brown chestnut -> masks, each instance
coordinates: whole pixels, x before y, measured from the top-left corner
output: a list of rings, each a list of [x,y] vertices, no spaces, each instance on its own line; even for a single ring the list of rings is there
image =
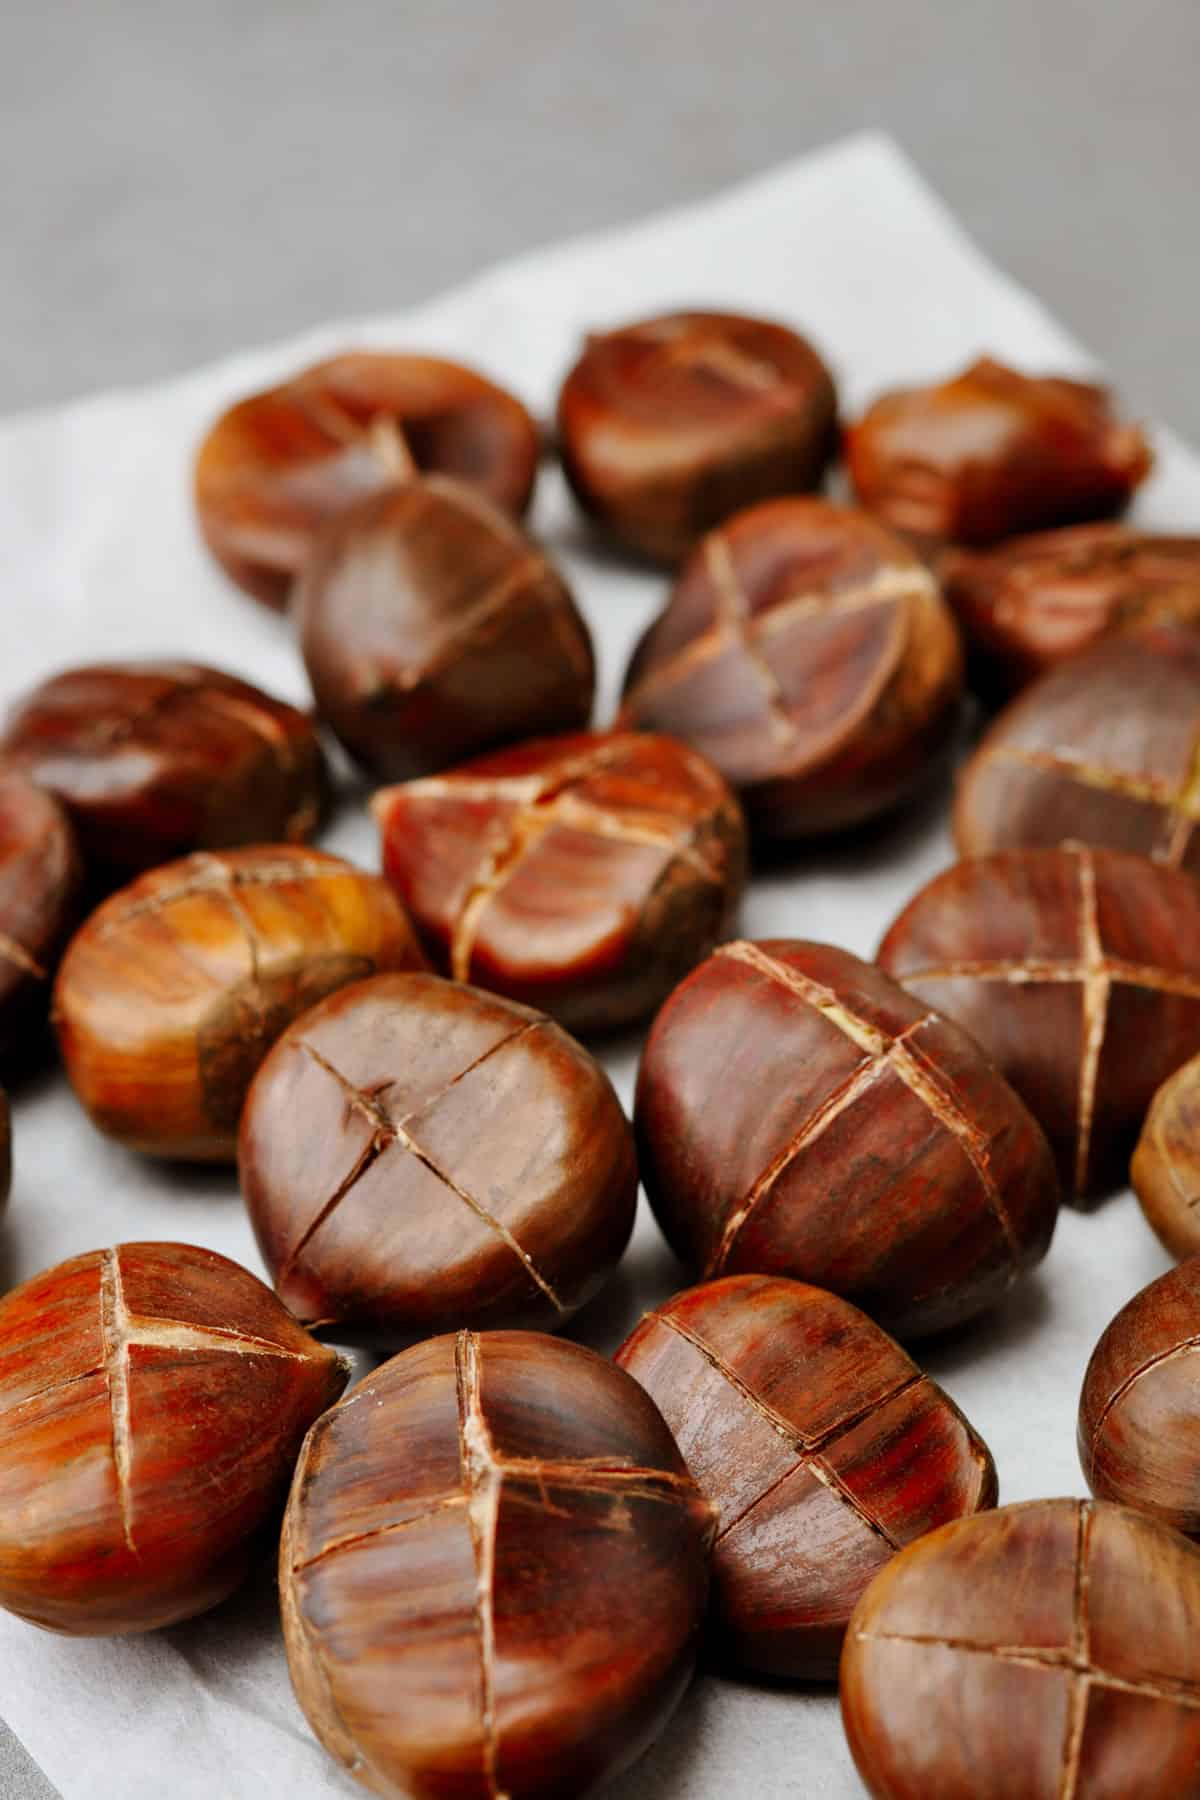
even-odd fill
[[[677,1256],[707,1277],[740,1272],[792,1276],[843,1295],[901,1338],[936,1332],[993,1305],[1048,1250],[1059,1198],[1050,1151],[1032,1116],[963,1031],[915,1002],[876,968],[830,946],[782,940],[723,945],[679,986],[655,1019],[639,1070],[635,1119],[642,1175],[655,1215]]]
[[[27,1049],[28,1041],[44,1030],[54,964],[75,920],[80,900],[82,868],[72,828],[58,803],[17,769],[0,764],[0,1056],[7,1061]]]
[[[389,1346],[455,1326],[558,1326],[598,1290],[623,1254],[633,1227],[638,1181],[632,1134],[608,1077],[591,1056],[551,1020],[529,1008],[425,974],[382,975],[339,991],[295,1020],[267,1056],[250,1087],[239,1134],[239,1174],[258,1242],[281,1299],[305,1322]]]
[[[1200,1048],[1200,882],[1138,856],[1068,845],[1057,849],[1015,850],[966,860],[939,874],[914,897],[883,938],[878,961],[910,994],[950,1016],[972,1034],[1024,1099],[1051,1141],[1066,1190],[1088,1195],[1121,1182],[1130,1147],[1159,1084]]]
[[[90,873],[111,885],[189,851],[309,837],[319,821],[325,786],[324,758],[312,723],[302,712],[219,670],[190,663],[135,662],[77,667],[49,679],[19,701],[8,717],[0,751],[64,804],[76,828]]]
[[[432,772],[476,752],[533,734],[586,726],[592,707],[595,670],[589,634],[559,573],[507,516],[461,484],[430,478],[368,498],[344,512],[321,533],[295,591],[293,612],[318,710],[354,758],[380,776],[399,779]]]
[[[1200,538],[1150,533],[1115,523],[1093,523],[1023,536],[990,549],[948,551],[937,564],[945,594],[966,634],[971,651],[970,668],[974,685],[989,698],[1011,694],[1039,675],[1117,631],[1151,619],[1173,616],[1200,623]]]
[[[55,983],[54,1012],[61,1052],[76,1093],[97,1128],[132,1148],[167,1157],[233,1161],[240,1110],[251,1078],[270,1046],[290,1021],[333,990],[381,970],[421,968],[425,962],[402,909],[386,883],[331,855],[286,845],[200,853],[147,873],[100,905],[70,943]]]
[[[282,384],[238,402],[217,421],[200,447],[195,470],[195,499],[200,527],[211,550],[234,580],[259,601],[284,608],[293,577],[304,567],[319,529],[343,507],[419,469],[457,477],[518,515],[528,505],[540,455],[540,433],[517,398],[462,365],[426,356],[353,350],[307,369]]]
[[[262,1548],[264,1530],[277,1520],[304,1433],[344,1387],[349,1368],[299,1326],[262,1282],[223,1256],[179,1243],[132,1243],[75,1257],[33,1278],[0,1299],[0,1605],[45,1628],[82,1635],[147,1631],[192,1616],[218,1603],[238,1585]]]
[[[683,570],[665,609],[642,637],[627,671],[620,723],[680,736],[704,753],[740,792],[753,829],[765,837],[791,838],[855,826],[908,798],[935,769],[957,723],[964,676],[960,636],[931,576],[909,548],[864,513],[815,499],[788,499],[747,510],[704,539]]]
[[[1148,1112],[1131,1163],[1131,1180],[1143,1212],[1162,1244],[1179,1260],[1200,1253],[1200,1055],[1187,1061],[1157,1091]]]
[[[874,1800],[1195,1800],[1200,1793],[1200,1551],[1177,1533],[1122,1508],[1073,1498],[1016,1504],[946,1525],[903,1550],[873,1581],[852,1616],[841,1667],[842,1719],[858,1771]]]
[[[714,1547],[711,1640],[718,1659],[781,1677],[834,1680],[848,1616],[872,1577],[899,1548],[946,1521],[996,1504],[996,1471],[989,1451],[947,1395],[878,1327],[849,1303],[815,1287],[761,1275],[732,1276],[683,1292],[647,1315],[615,1355],[616,1364],[635,1376],[659,1406],[700,1489],[717,1508],[719,1527]]]
[[[786,326],[722,312],[688,311],[656,317],[588,338],[583,353],[565,379],[558,403],[559,448],[569,483],[582,509],[612,537],[644,556],[669,564],[677,563],[701,536],[737,510],[768,497],[818,488],[837,447],[837,402],[832,376],[810,344]]]
[[[1020,533],[1120,514],[1153,465],[1153,454],[1141,429],[1116,418],[1107,388],[1063,377],[1030,377],[986,356],[942,384],[896,390],[882,395],[846,433],[846,453],[856,497],[895,529],[924,541],[984,545]]]
[[[627,1024],[653,1011],[680,978],[732,928],[745,877],[745,831],[739,805],[722,777],[700,756],[665,735],[613,732],[545,739],[475,760],[445,774],[384,790],[371,802],[382,836],[384,872],[400,894],[437,965],[454,976],[544,1009],[572,1029],[585,1032]]]
[[[665,1723],[689,1679],[706,1598],[707,1554],[715,1523],[656,1408],[632,1377],[574,1343],[525,1332],[461,1333],[425,1341],[387,1363],[310,1431],[293,1484],[281,1550],[279,1588],[292,1683],[311,1725],[329,1752],[371,1792],[401,1800],[416,1794],[480,1800],[583,1800],[639,1755]]]
[[[1047,846],[1070,840],[1132,851],[1200,874],[1200,761],[1200,629],[1168,621],[1145,625],[1102,642],[1042,678],[998,716],[960,776],[955,809],[955,836],[964,857],[1016,846]]]

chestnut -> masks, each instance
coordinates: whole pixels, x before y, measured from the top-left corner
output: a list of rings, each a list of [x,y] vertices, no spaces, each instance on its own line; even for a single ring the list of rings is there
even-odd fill
[[[241,1107],[252,1076],[271,1045],[290,1021],[336,988],[382,970],[424,967],[424,960],[403,910],[385,882],[325,853],[283,845],[196,854],[147,873],[102,903],[71,941],[58,973],[53,1010],[62,1057],[77,1095],[97,1128],[133,1149],[166,1157],[233,1161]]]
[[[314,1731],[338,1762],[378,1796],[453,1795],[455,1800],[583,1800],[638,1756],[662,1727],[689,1680],[706,1597],[708,1548],[716,1525],[656,1408],[634,1380],[586,1348],[533,1332],[462,1333],[427,1340],[391,1360],[311,1429],[294,1479],[281,1546],[279,1586],[292,1685]]]
[[[540,455],[540,435],[525,407],[512,395],[463,365],[427,356],[352,350],[307,369],[279,385],[241,401],[222,415],[202,442],[195,467],[195,500],[200,527],[211,551],[237,584],[266,605],[284,608],[293,577],[304,567],[319,529],[344,506],[408,476],[413,467],[462,479],[518,516],[528,505]]]
[[[0,752],[60,800],[74,823],[90,874],[111,887],[144,870],[194,850],[309,837],[319,822],[325,790],[325,762],[313,724],[303,713],[239,679],[204,665],[167,662],[133,662],[76,667],[47,680],[19,701],[8,716]]]
[[[936,567],[947,598],[967,635],[973,684],[990,699],[1012,694],[1038,676],[1118,630],[1162,616],[1200,622],[1200,537],[1150,533],[1117,523],[1092,523],[1022,536],[989,549],[946,551]]]
[[[595,672],[589,633],[558,571],[507,516],[461,484],[433,477],[370,497],[342,513],[321,532],[294,593],[293,613],[318,710],[356,761],[382,777],[398,779],[429,773],[476,752],[519,738],[586,725],[592,708]]]
[[[382,836],[383,866],[438,966],[454,976],[544,1009],[573,1030],[585,1032],[627,1024],[653,1011],[680,978],[732,928],[745,877],[745,829],[738,803],[722,777],[702,757],[666,736],[612,731],[541,740],[470,762],[448,773],[384,790],[371,802]]]
[[[786,939],[723,945],[675,990],[654,1022],[639,1070],[635,1119],[642,1176],[659,1225],[679,1258],[709,1278],[725,1273],[760,1273],[801,1279],[840,1294],[901,1338],[936,1332],[992,1306],[1048,1250],[1059,1196],[1050,1152],[1033,1117],[963,1031],[917,1003],[876,968],[837,948]]]
[[[1115,1505],[1052,1498],[1014,1505],[950,1523],[907,1547],[873,1580],[851,1619],[841,1666],[841,1711],[850,1749],[867,1790],[877,1800],[1121,1800],[1194,1800],[1200,1792],[1200,1549],[1169,1529]]]
[[[584,350],[564,381],[558,404],[559,447],[566,476],[580,507],[611,537],[641,555],[669,565],[678,562],[701,536],[738,509],[773,496],[818,488],[838,446],[837,404],[833,378],[811,345],[794,331],[769,321],[721,312],[684,310],[588,337]]]
[[[1200,784],[1197,777],[1197,746],[1200,741],[1200,619],[1196,628],[1172,621],[1146,625],[1100,643],[1040,679],[998,716],[960,775],[954,817],[957,846],[964,857],[1017,846],[1052,845],[1071,840],[1135,852],[1200,874]]]
[[[0,1299],[0,1605],[43,1628],[80,1635],[141,1632],[188,1618],[217,1604],[238,1585],[263,1547],[265,1531],[277,1520],[304,1433],[344,1387],[349,1367],[296,1323],[263,1283],[227,1258],[183,1243],[133,1243],[80,1255],[34,1277]]]
[[[872,1577],[899,1548],[945,1521],[995,1505],[998,1481],[990,1452],[952,1402],[879,1327],[847,1302],[815,1287],[765,1276],[741,1275],[717,1280],[678,1295],[646,1316],[618,1351],[614,1361],[640,1381],[662,1412],[702,1493],[718,1508],[719,1531],[714,1545],[711,1638],[718,1659],[784,1678],[835,1679],[847,1618]]]
[[[964,679],[960,635],[932,577],[911,550],[866,514],[815,499],[786,499],[749,509],[706,537],[685,566],[663,612],[644,633],[627,671],[620,724],[673,733],[704,753],[740,792],[753,829],[764,837],[793,838],[855,826],[908,799],[937,768],[958,721]]]
[[[846,433],[846,453],[855,496],[894,528],[922,541],[983,545],[1040,528],[1106,518],[1121,513],[1153,465],[1153,453],[1141,429],[1117,419],[1107,388],[1067,377],[1030,377],[986,356],[954,378],[937,385],[899,389],[882,395]]]
[[[83,870],[71,825],[55,799],[10,765],[0,764],[0,1055],[6,1062],[25,1052],[44,1028],[54,965],[78,912]]]
[[[1157,1091],[1145,1119],[1131,1165],[1131,1181],[1144,1214],[1162,1244],[1177,1260],[1200,1254],[1200,1055],[1184,1063]]]
[[[879,964],[917,999],[948,1015],[970,1032],[1024,1099],[1051,1141],[1065,1188],[1084,1196],[1117,1185],[1124,1175],[1129,1149],[1157,1088],[1170,1073],[1200,1049],[1200,882],[1134,854],[1066,847],[1007,851],[960,862],[925,884],[891,926],[879,950]]]
[[[588,1053],[551,1020],[527,1007],[425,974],[379,975],[338,991],[294,1021],[266,1056],[249,1090],[239,1136],[240,1181],[260,1248],[281,1299],[306,1323],[383,1346],[463,1326],[557,1326],[601,1288],[629,1242],[636,1207],[637,1171],[631,1130],[607,1075]]]

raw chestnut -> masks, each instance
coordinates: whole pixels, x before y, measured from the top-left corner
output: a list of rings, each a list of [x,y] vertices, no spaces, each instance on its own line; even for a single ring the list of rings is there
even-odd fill
[[[874,1800],[1148,1800],[1195,1800],[1200,1793],[1200,1550],[1173,1531],[1115,1505],[1056,1498],[1015,1505],[947,1524],[906,1548],[873,1581],[852,1616],[841,1667],[841,1716],[858,1771]]]
[[[739,789],[753,828],[766,837],[791,838],[854,826],[907,799],[936,768],[957,724],[964,677],[959,631],[927,570],[906,546],[866,514],[813,499],[788,499],[749,509],[707,536],[683,569],[667,606],[642,637],[627,672],[620,723],[673,734],[695,745]]]
[[[322,532],[295,592],[293,612],[318,709],[353,757],[380,776],[397,779],[430,773],[476,752],[523,737],[586,725],[592,708],[595,672],[589,633],[560,576],[548,560],[506,515],[458,483],[431,478],[368,498],[344,512]]]
[[[783,1678],[835,1679],[840,1648],[851,1609],[875,1573],[903,1545],[950,1519],[996,1504],[996,1470],[987,1448],[947,1396],[887,1335],[846,1301],[803,1283],[742,1274],[682,1292],[645,1317],[614,1358],[644,1386],[661,1410],[700,1489],[717,1507],[719,1528],[714,1547],[711,1638],[717,1658]]]
[[[385,790],[371,802],[382,836],[384,872],[400,894],[437,965],[451,975],[544,1009],[575,1031],[590,1031],[629,1023],[653,1011],[680,978],[732,928],[745,877],[745,830],[738,804],[722,777],[704,759],[667,736],[611,732],[546,739],[476,760],[448,773]]]
[[[829,371],[808,342],[782,325],[721,312],[687,311],[654,318],[590,338],[564,383],[558,405],[559,445],[567,478],[582,509],[610,535],[636,552],[661,562],[675,564],[705,532],[742,507],[773,496],[818,488],[837,447],[837,397]]]
[[[1135,852],[1200,874],[1200,628],[1168,622],[1144,626],[1100,643],[1044,677],[999,715],[960,775],[955,811],[955,839],[964,857],[1017,846],[1047,846],[1070,840]]]
[[[1088,1364],[1079,1407],[1078,1442],[1081,1465],[1090,1489],[1100,1498],[1128,1505],[1192,1536],[1200,1535],[1200,1401],[1196,1379],[1200,1373],[1200,1258],[1192,1258],[1148,1284],[1121,1309],[1102,1334]]]
[[[971,646],[971,673],[975,685],[990,698],[1013,693],[1038,676],[1104,638],[1131,625],[1162,617],[1179,617],[1200,623],[1200,538],[1139,531],[1120,523],[1097,523],[1027,535],[983,551],[948,551],[938,563],[938,576]]]
[[[309,837],[319,821],[325,786],[324,758],[312,722],[300,711],[221,671],[190,663],[133,662],[73,668],[39,685],[10,711],[0,751],[61,801],[75,825],[89,870],[111,885],[189,851]]]
[[[725,1273],[763,1273],[805,1280],[843,1296],[902,1338],[944,1329],[992,1305],[1047,1251],[1057,1214],[1057,1188],[1050,1151],[1030,1114],[965,1033],[915,1002],[875,967],[828,945],[775,940],[724,945],[680,985],[657,1016],[640,1066],[635,1113],[641,1171],[657,1219],[677,1256],[709,1278]]]
[[[1070,378],[1030,378],[990,358],[981,358],[958,376],[939,385],[891,391],[879,398],[846,434],[846,453],[856,497],[898,531],[925,541],[981,545],[1040,528],[1106,518],[1121,513],[1153,464],[1153,455],[1141,429],[1116,419],[1108,389]]]
[[[132,1148],[167,1157],[233,1161],[240,1111],[251,1079],[270,1046],[291,1021],[331,991],[379,971],[425,967],[406,915],[385,882],[331,855],[284,845],[197,854],[149,872],[113,896],[94,912],[69,945],[56,982],[54,1009],[61,1053],[77,1095],[97,1128]]]
[[[390,1346],[457,1326],[558,1326],[601,1287],[626,1247],[634,1221],[638,1179],[631,1131],[608,1077],[587,1052],[543,1014],[430,974],[381,975],[335,993],[292,1024],[267,1055],[249,1091],[238,1140],[241,1183],[262,1254],[281,1298],[304,1322]]]
[[[1068,845],[1057,849],[1014,850],[966,860],[939,874],[918,893],[890,928],[879,951],[879,964],[915,997],[953,1018],[976,1038],[1037,1117],[1055,1151],[1065,1189],[1086,1195],[1121,1182],[1131,1145],[1160,1082],[1200,1049],[1200,882],[1138,856]]]
[[[704,1608],[713,1519],[656,1408],[633,1379],[579,1345],[529,1332],[462,1333],[425,1341],[389,1362],[311,1430],[293,1483],[281,1550],[280,1581],[284,1632],[293,1684],[311,1726],[332,1755],[373,1793],[401,1800],[416,1794],[482,1800],[582,1800],[639,1755],[664,1724],[689,1679]]]
[[[458,478],[518,515],[528,505],[540,454],[540,433],[517,398],[462,365],[425,356],[359,351],[344,353],[236,404],[219,419],[202,443],[195,469],[195,498],[200,526],[209,547],[236,583],[268,606],[285,607],[292,578],[303,568],[320,527],[346,505],[408,476],[412,467]]]
[[[1131,1164],[1131,1179],[1144,1215],[1163,1244],[1178,1260],[1200,1254],[1200,1092],[1200,1057],[1192,1057],[1159,1088],[1150,1107]]]
[[[222,1256],[181,1243],[133,1243],[76,1257],[36,1276],[0,1299],[0,1604],[38,1626],[83,1635],[148,1631],[208,1610],[235,1589],[263,1549],[266,1530],[277,1520],[304,1433],[346,1385],[347,1365],[303,1330],[258,1278]]]
[[[0,764],[0,1057],[10,1061],[44,1030],[53,969],[62,946],[76,918],[80,896],[82,869],[72,828],[58,803],[17,769]]]

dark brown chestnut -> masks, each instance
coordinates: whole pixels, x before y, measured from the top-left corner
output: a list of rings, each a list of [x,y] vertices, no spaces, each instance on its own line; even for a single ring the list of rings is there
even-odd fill
[[[897,1336],[912,1337],[949,1327],[994,1304],[1048,1249],[1059,1203],[1053,1163],[1041,1131],[1015,1094],[963,1031],[915,1002],[874,966],[832,946],[775,940],[724,945],[677,988],[655,1020],[639,1070],[635,1119],[642,1177],[659,1223],[676,1254],[707,1277],[740,1272],[790,1276],[840,1293]]]
[[[302,712],[219,670],[190,663],[132,662],[75,667],[46,681],[18,702],[8,717],[0,752],[61,801],[76,828],[90,874],[111,886],[160,863],[195,850],[308,838],[319,822],[325,787],[324,759],[314,727]]]
[[[304,1433],[344,1387],[349,1367],[300,1327],[262,1282],[223,1256],[179,1243],[132,1243],[75,1257],[33,1278],[0,1299],[0,1605],[45,1628],[81,1635],[141,1632],[188,1618],[217,1604],[237,1586],[263,1548],[265,1531],[277,1521]]]
[[[1131,1181],[1144,1214],[1163,1245],[1179,1260],[1200,1254],[1200,1055],[1183,1064],[1157,1091],[1148,1112],[1131,1163]]]
[[[1139,856],[1067,846],[1057,849],[1016,850],[965,860],[937,876],[918,893],[888,930],[879,952],[880,965],[915,997],[959,1022],[993,1059],[1047,1131],[1066,1190],[1086,1194],[1116,1185],[1124,1176],[1130,1147],[1159,1084],[1200,1048],[1200,882]]]
[[[13,766],[0,764],[0,1059],[25,1061],[31,1041],[41,1038],[49,1005],[50,981],[57,958],[76,917],[80,902],[82,867],[71,826],[58,803]]]
[[[382,836],[383,870],[400,894],[437,965],[451,975],[544,1009],[576,1032],[625,1025],[653,1011],[680,978],[732,928],[745,877],[745,830],[738,803],[722,777],[702,757],[664,735],[613,732],[545,739],[475,760],[445,774],[382,791],[371,802]]]
[[[700,1489],[717,1508],[710,1641],[716,1659],[786,1678],[833,1679],[850,1612],[873,1576],[899,1548],[946,1521],[996,1504],[997,1476],[989,1451],[947,1395],[877,1326],[849,1303],[816,1287],[770,1277],[741,1274],[682,1292],[646,1316],[616,1354],[616,1363],[636,1377],[659,1406]]]
[[[516,397],[460,364],[425,356],[352,350],[305,370],[284,383],[243,400],[222,415],[201,444],[195,471],[195,499],[200,527],[212,552],[237,584],[268,606],[285,607],[293,577],[303,568],[320,527],[345,506],[418,470],[444,473],[471,485],[518,516],[528,505],[540,454],[540,434]]]
[[[285,845],[220,852],[202,852],[148,873],[104,902],[69,944],[55,986],[54,1011],[61,1053],[77,1095],[98,1128],[131,1148],[167,1157],[233,1161],[240,1112],[251,1079],[270,1046],[290,1021],[333,990],[379,971],[425,967],[423,955],[398,901],[385,882],[331,855]]]
[[[267,1055],[250,1088],[241,1123],[238,1157],[242,1186],[260,1248],[281,1298],[305,1323],[387,1346],[454,1327],[557,1326],[594,1294],[611,1274],[633,1231],[638,1176],[631,1131],[608,1077],[589,1054],[543,1013],[425,974],[380,975],[337,992],[295,1021]]]
[[[1030,377],[985,356],[956,377],[936,385],[895,390],[880,397],[846,433],[846,453],[857,498],[895,529],[922,541],[983,545],[1040,528],[1106,518],[1121,513],[1153,465],[1153,453],[1140,428],[1117,420],[1107,388],[1063,377]]]
[[[909,798],[938,766],[958,720],[963,681],[962,653],[958,630],[929,573],[909,548],[864,513],[813,499],[789,499],[750,508],[704,539],[685,567],[663,612],[644,635],[627,670],[621,724],[672,733],[704,753],[740,792],[753,829],[764,837],[792,838],[854,826]]]
[[[580,505],[608,534],[640,554],[672,565],[704,534],[740,508],[771,497],[818,488],[837,447],[837,401],[831,374],[809,343],[787,327],[754,318],[720,312],[684,311],[642,321],[590,338],[564,383],[558,405],[559,446],[566,475]]]
[[[1013,1505],[946,1525],[906,1548],[874,1579],[852,1617],[841,1668],[841,1716],[858,1771],[874,1800],[1152,1800],[1195,1800],[1200,1793],[1200,1551],[1177,1533],[1120,1507],[1069,1498]]]
[[[689,1679],[704,1608],[713,1520],[656,1408],[634,1380],[588,1350],[559,1339],[524,1332],[462,1333],[423,1342],[386,1364],[311,1430],[293,1484],[281,1548],[280,1583],[284,1631],[293,1685],[313,1729],[332,1755],[373,1793],[401,1800],[416,1794],[476,1800],[583,1800],[639,1755],[665,1723]]]
[[[594,663],[588,630],[554,566],[505,514],[461,484],[432,477],[366,499],[341,514],[321,533],[295,591],[293,611],[318,710],[354,758],[380,776],[399,779],[430,773],[474,753],[524,737],[587,725],[593,703]]]

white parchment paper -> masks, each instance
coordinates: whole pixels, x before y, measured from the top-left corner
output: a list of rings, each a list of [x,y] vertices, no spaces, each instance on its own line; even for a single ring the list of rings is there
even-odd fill
[[[1036,372],[1088,368],[1086,354],[1030,297],[985,262],[892,144],[870,135],[836,145],[696,207],[520,260],[406,316],[342,323],[142,391],[109,394],[0,426],[0,555],[5,611],[0,702],[70,661],[156,654],[211,660],[298,702],[308,699],[302,668],[286,624],[237,592],[205,556],[190,512],[190,458],[200,434],[223,405],[319,356],[353,345],[424,349],[466,359],[508,384],[545,415],[582,333],[658,309],[706,303],[772,314],[810,333],[832,361],[849,414],[885,385],[949,373],[985,349]],[[313,1742],[289,1689],[269,1569],[257,1585],[202,1620],[139,1640],[62,1640],[0,1613],[0,1710],[67,1799],[314,1800],[360,1792]],[[1006,1500],[1083,1491],[1073,1443],[1078,1388],[1091,1346],[1115,1309],[1167,1264],[1129,1194],[1087,1216],[1065,1212],[1047,1263],[998,1313],[923,1354],[993,1448]],[[58,1073],[16,1094],[14,1199],[0,1232],[0,1278],[6,1286],[59,1259],[102,1244],[149,1236],[193,1240],[260,1268],[231,1173],[167,1169],[111,1146],[91,1129]],[[771,1690],[701,1677],[655,1749],[612,1790],[619,1800],[727,1800],[860,1794],[830,1690]],[[859,844],[804,854],[754,881],[742,917],[746,935],[789,934],[828,939],[869,956],[901,902],[950,857],[943,797]],[[596,638],[602,670],[601,720],[608,717],[628,648],[664,597],[665,583],[589,548],[556,473],[543,472],[534,525],[565,564]],[[583,1340],[609,1351],[648,1305],[685,1283],[643,1207],[633,1248],[616,1282],[573,1327]],[[1158,431],[1159,468],[1138,508],[1146,522],[1195,529],[1200,525],[1200,458]],[[343,808],[322,842],[377,868],[376,837],[361,809]],[[606,1056],[626,1104],[631,1101],[636,1043]]]

